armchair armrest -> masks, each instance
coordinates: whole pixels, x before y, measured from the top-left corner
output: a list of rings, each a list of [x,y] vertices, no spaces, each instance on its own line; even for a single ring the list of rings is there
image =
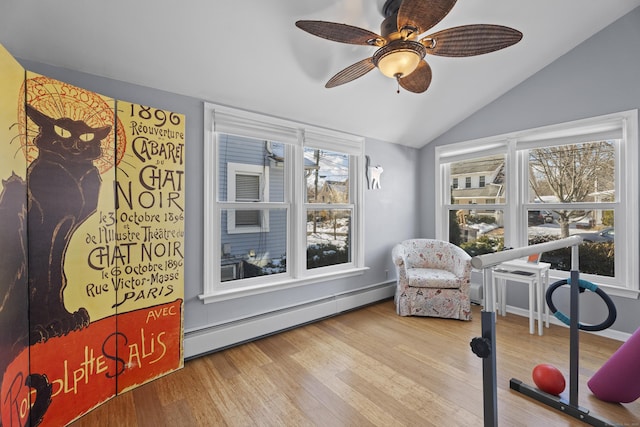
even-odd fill
[[[401,244],[398,244],[393,247],[392,252],[392,259],[394,264],[396,268],[397,278],[399,283],[406,283],[406,274],[407,264],[405,247]]]
[[[471,256],[467,254],[464,250],[458,247],[451,247],[453,261],[453,269],[452,273],[459,277],[470,277],[471,271]]]
[[[392,259],[395,265],[398,266],[406,264],[405,255],[405,249],[403,245],[401,244],[397,244],[393,247],[392,252]]]

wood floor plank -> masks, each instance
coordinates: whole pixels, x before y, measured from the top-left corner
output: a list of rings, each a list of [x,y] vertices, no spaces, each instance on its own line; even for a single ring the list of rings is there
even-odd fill
[[[136,410],[134,402],[133,393],[126,393],[112,398],[109,402],[98,407],[73,423],[74,427],[107,427],[119,425],[138,426]]]
[[[207,424],[201,425],[216,425],[213,421],[218,421],[223,426],[222,419],[225,425],[233,426],[250,425],[253,421],[252,414],[244,409],[242,401],[238,399],[237,394],[238,390],[234,389],[233,378],[239,377],[239,371],[235,370],[237,374],[233,376],[229,376],[227,360],[223,353],[211,354],[216,357],[208,357],[196,359],[188,362],[190,363],[200,361],[204,362],[201,371],[205,389],[207,391],[206,395],[200,398],[194,399],[194,404],[206,404],[215,409],[215,413],[220,415],[220,422],[217,415]],[[222,374],[217,368],[222,360],[224,368]]]
[[[199,424],[198,420],[192,411],[188,401],[185,399],[181,399],[172,402],[160,409],[163,417],[163,424],[172,426],[183,425],[188,425],[195,426]],[[210,422],[213,420],[207,420]]]
[[[469,341],[480,334],[480,307],[473,306],[474,319],[469,322],[445,319],[397,316],[392,300],[373,305],[186,362],[184,369],[117,397],[78,420],[72,426],[233,426],[474,426],[483,424],[482,360],[471,353]],[[549,363],[558,367],[568,378],[569,362],[569,329],[554,324],[540,336],[528,334],[528,318],[510,314],[505,317],[498,316],[496,326],[498,419],[500,426],[582,426],[581,422],[510,389],[509,380],[514,377],[532,386],[531,371],[536,364]],[[579,404],[595,415],[622,425],[640,426],[640,402],[617,404],[603,402],[593,396],[585,383],[623,343],[582,331],[580,341]],[[568,399],[568,390],[561,395]]]
[[[151,427],[166,424],[167,420],[161,406],[157,404],[159,400],[153,384],[146,384],[146,386],[142,386],[131,391],[136,409],[137,423],[138,426]]]
[[[364,378],[367,386],[362,388],[372,395],[374,391],[378,391],[386,396],[382,405],[388,412],[395,402],[399,402],[403,407],[401,418],[408,418],[412,420],[408,425],[446,425],[450,423],[449,417],[434,414],[446,414],[450,411],[458,412],[458,418],[468,425],[475,425],[482,420],[470,412],[460,408],[458,402],[458,394],[451,400],[444,398],[441,392],[432,392],[438,387],[433,387],[433,366],[425,365],[429,367],[424,374],[415,370],[415,360],[410,364],[406,364],[400,361],[404,356],[398,344],[393,346],[388,345],[381,347],[380,342],[372,332],[370,327],[366,332],[360,332],[356,329],[346,331],[344,327],[334,328],[337,322],[324,322],[317,326],[328,331],[334,330],[334,337],[342,339],[342,351],[352,347],[361,350],[360,363],[349,371],[341,374],[346,380],[348,375],[352,374],[351,381],[356,383],[358,378]],[[426,387],[420,384],[420,378],[429,377],[425,381]],[[441,411],[432,411],[435,406]],[[407,369],[403,371],[402,367],[406,365]]]
[[[283,383],[283,391],[288,394],[292,401],[304,411],[313,423],[319,426],[346,425],[355,425],[362,426],[373,425],[352,406],[335,393],[319,379],[309,373],[307,369],[294,360],[293,354],[280,359],[275,363],[264,367],[265,372],[272,377],[277,377]],[[291,333],[287,335],[288,341],[297,341],[290,339],[298,333]]]

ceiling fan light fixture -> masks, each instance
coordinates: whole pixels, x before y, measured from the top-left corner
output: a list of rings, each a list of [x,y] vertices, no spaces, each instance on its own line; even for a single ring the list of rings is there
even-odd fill
[[[409,75],[416,69],[426,53],[425,47],[419,42],[404,40],[396,40],[377,50],[373,56],[373,62],[383,75],[395,79]]]
[[[511,46],[519,42],[524,37],[520,31],[500,25],[482,24],[470,24],[444,29],[420,38],[420,35],[434,28],[451,10],[458,0],[377,0],[379,6],[383,2],[382,11],[385,18],[380,27],[380,35],[368,30],[350,25],[324,21],[310,20],[301,20],[296,22],[296,26],[312,35],[333,41],[355,45],[374,46],[378,48],[372,56],[361,60],[341,70],[327,81],[325,88],[332,88],[352,81],[363,76],[374,68],[378,68],[382,74],[397,81],[398,87],[414,93],[421,93],[427,90],[431,83],[432,77],[431,67],[425,59],[426,54],[447,57],[467,57],[485,54]]]

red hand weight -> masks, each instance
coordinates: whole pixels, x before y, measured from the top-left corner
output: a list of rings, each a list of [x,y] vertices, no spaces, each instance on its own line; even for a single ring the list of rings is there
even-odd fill
[[[554,395],[558,395],[564,391],[566,383],[563,374],[555,366],[548,364],[540,364],[535,366],[532,372],[532,377],[534,382],[539,389],[547,393]]]

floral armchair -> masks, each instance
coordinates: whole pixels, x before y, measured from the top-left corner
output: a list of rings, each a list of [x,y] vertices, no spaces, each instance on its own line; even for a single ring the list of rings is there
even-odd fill
[[[395,246],[392,251],[393,261],[396,267],[397,279],[397,286],[395,296],[396,312],[402,316],[415,315],[470,320],[471,316],[469,291],[471,267],[471,257],[463,250],[457,246],[445,241],[429,239],[413,239],[403,241]]]

